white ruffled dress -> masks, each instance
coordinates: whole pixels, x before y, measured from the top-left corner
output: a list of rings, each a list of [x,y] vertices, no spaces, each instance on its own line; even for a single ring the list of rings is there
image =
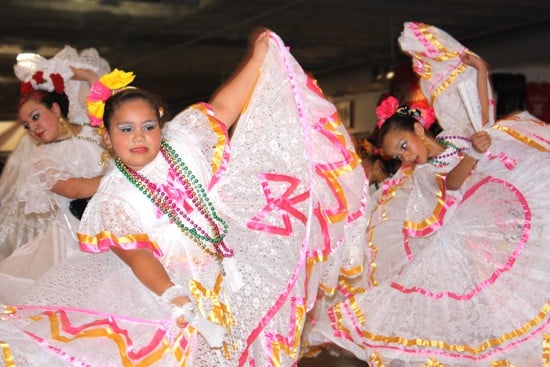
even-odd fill
[[[13,302],[18,291],[29,285],[55,264],[74,254],[79,253],[76,235],[79,222],[69,210],[69,199],[53,193],[51,189],[57,181],[72,178],[89,178],[104,174],[108,165],[100,165],[102,150],[101,138],[95,129],[88,126],[89,119],[86,114],[86,96],[90,86],[86,82],[72,79],[73,73],[71,67],[91,69],[99,75],[106,73],[110,68],[108,64],[94,48],[85,49],[80,52],[70,46],[66,46],[49,60],[37,55],[23,63],[14,65],[14,73],[23,82],[29,80],[35,72],[41,71],[46,74],[57,73],[64,79],[64,89],[69,101],[68,122],[83,126],[82,130],[74,139],[37,146],[26,133],[21,139],[15,150],[11,154],[2,173],[0,182],[0,302],[8,303]]]
[[[314,82],[306,75],[278,37],[272,33],[269,49],[252,96],[238,123],[229,147],[225,126],[214,117],[208,105],[198,104],[183,111],[163,129],[164,137],[184,161],[204,188],[217,213],[229,225],[224,243],[234,252],[234,256],[223,260],[224,276],[218,263],[194,243],[116,168],[104,178],[97,193],[89,204],[79,231],[82,249],[93,253],[76,257],[49,272],[21,298],[19,306],[7,307],[5,321],[0,322],[0,336],[19,366],[42,365],[143,366],[295,366],[300,355],[301,339],[308,312],[318,307],[318,297],[335,299],[355,281],[360,283],[365,240],[367,188],[365,176],[350,138],[337,115],[335,107],[324,98]],[[202,318],[225,328],[226,334],[222,347],[210,347],[202,335],[210,333],[208,328],[199,332],[190,325],[178,329],[171,318],[170,311],[155,295],[139,282],[126,264],[107,249],[113,245],[128,248],[152,248],[174,281],[187,289]],[[188,198],[161,154],[139,172],[164,190],[180,208],[185,209]],[[189,216],[202,225],[195,211],[190,211]]]
[[[53,213],[49,212],[40,214],[36,213],[25,215],[24,211],[25,207],[25,201],[20,201],[18,193],[20,187],[24,184],[27,177],[29,166],[29,158],[37,145],[27,134],[24,134],[15,148],[10,155],[3,169],[0,180],[0,260],[9,256],[17,247],[26,243],[45,231],[49,222],[53,218]]]
[[[458,43],[436,28],[417,23],[407,23],[400,39],[402,49],[412,53],[418,73],[426,78],[420,82],[424,93],[434,101],[439,120],[445,129],[438,135],[449,147],[430,164],[413,167],[405,166],[391,179],[386,181],[370,219],[369,250],[373,254],[368,278],[371,288],[361,294],[353,296],[329,310],[316,326],[312,339],[317,342],[332,341],[374,366],[542,366],[550,360],[550,246],[550,194],[548,190],[550,159],[550,127],[527,112],[518,113],[484,127],[493,140],[491,146],[459,191],[445,191],[444,174],[459,163],[462,154],[469,149],[469,137],[475,132],[460,89],[477,94],[476,88],[470,89],[469,77],[475,78],[476,72],[460,62]],[[470,112],[479,111],[474,105]],[[468,88],[459,86],[463,81]]]
[[[6,206],[2,207],[3,213],[13,212],[11,227],[3,228],[2,232],[13,229],[13,233],[19,233],[18,238],[13,238],[14,242],[5,242],[6,246],[27,238],[27,241],[14,249],[9,256],[0,261],[0,302],[11,303],[15,301],[18,292],[31,284],[55,264],[80,252],[76,234],[80,221],[69,210],[70,199],[52,192],[52,188],[57,181],[73,178],[90,178],[104,174],[106,166],[101,164],[102,144],[96,129],[85,125],[77,136],[63,141],[33,147],[24,157],[26,166],[21,167],[18,185]],[[11,220],[4,216],[1,221]],[[37,228],[40,224],[44,228]]]

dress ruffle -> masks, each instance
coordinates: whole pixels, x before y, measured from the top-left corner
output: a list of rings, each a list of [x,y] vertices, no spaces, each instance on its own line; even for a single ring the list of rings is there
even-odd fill
[[[18,291],[30,285],[54,265],[79,252],[76,234],[80,221],[69,211],[70,199],[50,191],[57,180],[79,177],[91,178],[104,174],[108,166],[100,165],[103,149],[96,129],[85,126],[77,137],[54,143],[37,146],[32,145],[29,150],[17,151],[15,158],[21,158],[24,162],[16,172],[17,184],[2,205],[2,215],[0,219],[3,234],[7,233],[9,237],[2,244],[2,249],[9,248],[13,249],[8,256],[0,261],[0,302],[13,302]],[[24,144],[34,144],[25,138]],[[11,213],[17,216],[7,216]]]
[[[545,186],[550,179],[550,171],[543,168],[550,165],[549,145],[550,127],[525,111],[490,124],[484,128],[491,136],[491,147],[458,191],[444,190],[444,173],[457,165],[461,158],[449,147],[435,163],[414,167],[403,166],[397,174],[385,183],[370,218],[368,246],[373,255],[366,276],[372,286],[363,293],[354,295],[330,309],[316,325],[312,333],[314,342],[331,341],[349,350],[372,366],[493,366],[497,365],[540,366],[550,360],[550,353],[547,347],[550,340],[550,253],[547,245],[550,239],[550,196]],[[418,48],[405,49],[427,62],[434,79],[438,71],[452,64],[452,59],[441,57],[440,48],[452,48],[448,35],[434,31],[432,27],[415,24],[429,42]],[[465,106],[459,102],[442,117],[458,118],[438,136],[460,147],[465,146],[474,129]],[[451,94],[458,98],[456,80],[444,87],[434,101],[445,104]],[[406,23],[403,37],[408,40],[410,25]],[[434,44],[439,46],[432,50],[425,49]]]
[[[155,296],[138,281],[129,268],[111,252],[80,255],[49,272],[21,298],[22,306],[12,308],[0,326],[1,335],[19,362],[42,359],[27,354],[29,350],[48,359],[53,351],[60,360],[91,365],[240,366],[295,365],[300,356],[301,338],[308,314],[350,292],[349,283],[361,281],[366,225],[367,184],[351,140],[332,105],[300,67],[277,36],[272,33],[269,49],[253,94],[237,125],[229,146],[226,132],[204,104],[192,106],[166,125],[164,136],[184,160],[201,184],[209,190],[208,194],[218,214],[228,222],[228,232],[224,241],[235,253],[227,266],[227,276],[222,276],[217,262],[184,236],[178,228],[116,170],[104,178],[98,191],[89,204],[78,233],[89,242],[106,230],[118,239],[133,234],[144,233],[161,248],[160,258],[173,281],[188,288],[203,317],[226,327],[228,334],[223,348],[211,349],[200,334],[189,325],[181,329],[175,328],[168,312]],[[168,187],[170,179],[168,166],[162,157],[158,157],[139,172],[152,180]],[[28,332],[31,340],[41,343],[39,348],[18,348],[21,336],[18,331]],[[229,279],[235,271],[245,283],[237,290]],[[177,197],[179,189],[171,192],[182,207],[186,197]]]

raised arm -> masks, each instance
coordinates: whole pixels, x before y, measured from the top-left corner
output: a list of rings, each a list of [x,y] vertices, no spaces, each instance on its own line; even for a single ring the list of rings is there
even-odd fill
[[[478,160],[489,147],[491,142],[489,134],[483,130],[472,135],[472,146],[467,154],[458,165],[453,168],[446,176],[446,188],[450,190],[455,190],[459,189],[475,167]],[[477,86],[480,103],[482,119],[482,124],[485,125],[489,120],[489,102],[488,71],[486,63],[476,55],[468,53],[462,56],[462,61],[466,64],[476,68],[477,72]]]
[[[489,81],[488,76],[488,70],[487,65],[484,60],[475,55],[470,53],[467,53],[462,56],[462,61],[466,64],[473,67],[477,70],[477,87],[480,101],[482,120],[483,127],[489,120],[489,89],[488,85]]]
[[[99,79],[99,77],[94,71],[90,69],[80,68],[71,67],[72,72],[73,70],[73,75],[71,79],[76,80],[83,81],[87,83],[90,87],[93,83]]]
[[[269,35],[269,31],[263,31],[256,37],[249,54],[244,61],[241,67],[236,70],[231,78],[216,91],[210,101],[212,107],[217,118],[225,123],[229,127],[237,120],[245,105],[250,97],[255,85],[263,62],[268,49]]]

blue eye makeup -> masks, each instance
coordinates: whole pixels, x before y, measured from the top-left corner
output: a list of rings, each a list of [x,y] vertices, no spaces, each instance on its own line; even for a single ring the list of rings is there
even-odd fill
[[[128,133],[133,131],[133,125],[131,124],[120,124],[116,127],[118,127],[118,129],[124,133]]]
[[[157,124],[157,122],[155,121],[151,121],[146,123],[143,125],[143,130],[148,131],[154,130],[156,128]]]

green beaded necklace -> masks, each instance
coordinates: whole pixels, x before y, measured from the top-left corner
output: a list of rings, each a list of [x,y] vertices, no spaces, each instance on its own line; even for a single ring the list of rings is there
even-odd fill
[[[223,258],[233,256],[233,251],[225,245],[224,240],[228,227],[226,221],[219,217],[204,188],[174,149],[164,139],[161,143],[160,151],[176,178],[184,187],[192,203],[209,225],[212,235],[208,233],[191,219],[187,214],[172,201],[162,189],[145,177],[125,164],[118,157],[115,161],[116,166],[123,175],[158,208],[174,222],[183,233],[205,252],[214,257],[221,264]],[[224,231],[220,233],[220,223]]]
[[[462,156],[465,148],[460,148],[454,144],[450,141],[439,137],[436,141],[448,148],[453,148],[453,151],[449,153],[443,154],[433,157],[429,157],[426,162],[435,165],[442,166],[446,166],[450,164],[442,159],[450,157],[455,154]]]

